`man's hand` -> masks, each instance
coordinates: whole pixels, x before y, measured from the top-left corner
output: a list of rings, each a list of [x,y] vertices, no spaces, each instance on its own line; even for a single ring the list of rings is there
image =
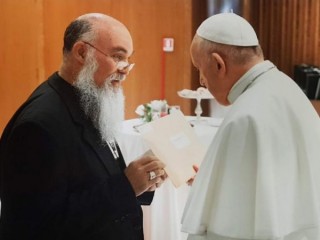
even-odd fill
[[[164,170],[165,164],[160,161],[159,159],[154,156],[144,156],[139,159],[132,161],[124,171],[124,172],[128,179],[137,197],[146,191],[152,191],[159,187],[167,177],[167,175]],[[155,175],[153,179],[150,178],[151,175],[150,172],[154,172]]]
[[[156,183],[146,190],[149,191],[155,191],[156,188],[159,188],[166,179],[168,177],[165,171],[164,172],[164,176],[163,174],[160,178],[160,181]]]

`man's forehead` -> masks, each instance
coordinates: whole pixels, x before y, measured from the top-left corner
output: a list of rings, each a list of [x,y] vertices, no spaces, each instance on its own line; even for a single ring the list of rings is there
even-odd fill
[[[129,54],[131,55],[133,51],[133,45],[131,36],[127,30],[128,29],[122,28],[110,28],[99,28],[101,29],[97,29],[97,37],[96,41],[107,49],[108,51],[117,52],[124,54]]]

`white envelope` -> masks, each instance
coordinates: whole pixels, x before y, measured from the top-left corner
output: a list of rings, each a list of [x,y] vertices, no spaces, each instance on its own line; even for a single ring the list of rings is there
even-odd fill
[[[138,127],[138,130],[154,154],[162,161],[166,164],[165,170],[175,187],[178,187],[187,182],[190,178],[194,176],[195,172],[193,168],[193,164],[199,166],[206,152],[206,148],[201,144],[193,129],[187,121],[181,111],[175,111],[174,113]]]

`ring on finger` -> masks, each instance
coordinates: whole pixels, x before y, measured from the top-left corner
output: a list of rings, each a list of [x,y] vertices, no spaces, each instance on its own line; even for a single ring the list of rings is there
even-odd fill
[[[157,177],[155,172],[154,171],[150,171],[149,174],[149,179],[150,181],[156,178]]]

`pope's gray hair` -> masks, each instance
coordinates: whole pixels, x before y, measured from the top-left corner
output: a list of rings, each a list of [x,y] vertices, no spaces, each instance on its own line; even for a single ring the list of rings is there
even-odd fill
[[[260,45],[256,46],[251,46],[245,47],[241,46],[237,46],[222,44],[210,41],[202,38],[198,36],[195,36],[194,41],[198,43],[199,45],[198,44],[199,49],[205,53],[209,54],[213,53],[217,53],[224,59],[233,63],[238,65],[245,64],[252,61],[252,59],[257,58],[263,58],[263,53],[262,49]]]

